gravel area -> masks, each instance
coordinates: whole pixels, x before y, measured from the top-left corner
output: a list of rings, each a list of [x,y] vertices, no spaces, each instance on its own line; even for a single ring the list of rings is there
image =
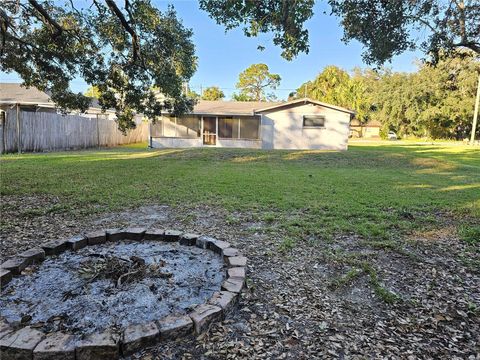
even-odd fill
[[[287,247],[274,219],[268,224],[260,222],[252,214],[232,213],[221,209],[184,207],[175,209],[159,205],[146,206],[118,213],[93,216],[69,215],[44,210],[61,205],[58,199],[46,197],[20,197],[4,196],[0,251],[2,259],[52,238],[76,234],[82,231],[125,226],[166,227],[208,235],[230,242],[249,258],[247,290],[242,294],[238,310],[199,337],[192,336],[179,342],[171,342],[133,355],[131,359],[225,359],[303,359],[326,358],[351,359],[379,358],[400,359],[480,359],[480,250],[458,240],[447,222],[441,231],[413,234],[402,240],[400,247],[372,245],[355,235],[343,235],[327,242],[320,239],[296,242]]]

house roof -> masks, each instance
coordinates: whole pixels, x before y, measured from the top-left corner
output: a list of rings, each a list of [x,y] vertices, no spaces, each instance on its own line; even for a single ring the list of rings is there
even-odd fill
[[[366,123],[362,124],[358,119],[352,119],[351,123],[350,124],[351,127],[380,127],[383,125],[377,120],[371,120]]]
[[[11,105],[15,104],[26,105],[34,105],[42,107],[48,107],[53,108],[56,106],[48,94],[34,87],[25,87],[18,83],[0,83],[0,105]],[[97,99],[93,98],[90,105],[89,109],[100,109],[101,107]],[[109,111],[113,111],[110,108]]]
[[[261,108],[274,106],[282,103],[279,102],[257,102],[235,101],[212,101],[200,100],[194,107],[192,114],[205,115],[253,115],[257,112],[256,110]]]
[[[258,113],[273,111],[283,107],[293,106],[301,104],[308,103],[328,108],[348,113],[354,116],[355,112],[340,106],[333,105],[315,100],[308,98],[302,98],[294,100],[285,102],[273,104],[273,105],[257,109],[255,112]]]
[[[17,83],[0,83],[0,104],[16,104],[35,105],[39,105],[47,107],[55,107],[54,103],[51,101],[49,96],[45,92],[41,91],[34,87],[24,87]]]

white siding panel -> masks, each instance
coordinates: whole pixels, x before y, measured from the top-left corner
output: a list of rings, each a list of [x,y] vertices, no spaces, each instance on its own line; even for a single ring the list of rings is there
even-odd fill
[[[346,150],[349,130],[350,114],[320,106],[311,104],[297,106],[263,114],[262,125],[262,130],[266,126],[273,126],[273,148],[276,149],[317,149],[340,150]],[[303,115],[312,115],[314,114],[326,116],[325,128],[303,128]],[[263,132],[262,140],[267,143],[272,140],[267,137],[272,136],[271,133]]]

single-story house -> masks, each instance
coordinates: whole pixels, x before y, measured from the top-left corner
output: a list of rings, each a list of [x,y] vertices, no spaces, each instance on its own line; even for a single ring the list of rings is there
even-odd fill
[[[35,112],[44,112],[57,113],[57,109],[55,105],[48,94],[34,87],[25,87],[18,83],[0,83],[0,110],[6,111],[10,109],[18,108],[20,111]],[[96,99],[92,99],[92,104],[86,112],[77,115],[88,117],[98,117],[106,119],[115,119],[115,112],[112,110],[107,110],[106,112],[102,112],[101,108]]]
[[[348,141],[350,121],[354,114],[351,110],[306,98],[285,102],[247,102],[225,101],[199,101],[191,113],[177,117],[164,113],[150,128],[150,145],[154,148],[215,147],[253,148],[262,149],[311,149],[346,150]]]
[[[375,120],[371,120],[364,124],[363,124],[357,119],[352,119],[350,126],[350,137],[357,138],[380,138],[380,130],[382,126],[380,122]]]

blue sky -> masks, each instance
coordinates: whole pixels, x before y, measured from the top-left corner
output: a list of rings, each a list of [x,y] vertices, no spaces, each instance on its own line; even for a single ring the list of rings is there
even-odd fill
[[[281,49],[272,44],[272,35],[267,34],[257,38],[246,38],[240,28],[227,32],[204,12],[200,10],[197,1],[175,1],[151,0],[155,5],[165,10],[169,3],[173,4],[185,26],[193,29],[194,34],[193,39],[196,46],[196,54],[198,58],[198,68],[196,73],[190,81],[190,85],[193,90],[200,92],[200,86],[206,87],[213,85],[221,87],[228,99],[234,91],[239,73],[254,63],[264,63],[268,65],[271,72],[280,74],[282,81],[275,95],[284,100],[291,91],[307,80],[312,80],[326,65],[336,65],[345,69],[350,70],[357,66],[366,67],[361,58],[362,48],[361,44],[355,41],[345,45],[341,40],[343,32],[338,19],[329,15],[329,7],[323,2],[316,2],[314,15],[307,23],[310,39],[310,54],[302,54],[292,61],[286,61],[280,55]],[[415,71],[414,60],[421,57],[420,53],[409,52],[394,58],[391,64],[386,64],[396,71]],[[22,81],[14,74],[0,73],[0,82],[18,82]],[[87,86],[82,80],[76,78],[72,83],[73,91],[84,91]],[[257,50],[258,44],[266,47],[264,51]]]

